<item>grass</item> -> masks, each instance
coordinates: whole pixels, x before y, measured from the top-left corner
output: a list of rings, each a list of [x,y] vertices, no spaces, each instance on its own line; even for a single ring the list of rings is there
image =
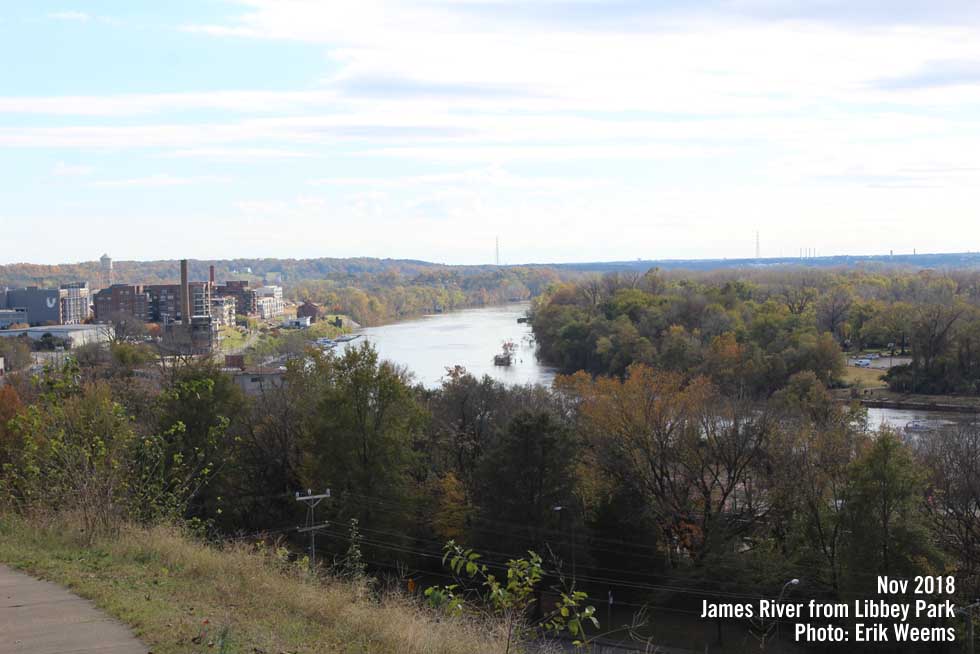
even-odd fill
[[[350,330],[345,328],[338,328],[331,324],[331,321],[335,320],[337,316],[333,315],[328,315],[312,325],[305,331],[311,339],[326,337],[332,338],[341,335]],[[344,316],[339,316],[344,320],[346,326],[348,319]]]
[[[226,351],[233,351],[242,347],[245,342],[245,336],[234,327],[223,327],[220,331],[222,349]]]
[[[470,654],[504,651],[494,629],[471,621],[438,617],[409,597],[394,592],[376,600],[359,587],[344,581],[312,579],[299,564],[286,563],[270,550],[253,543],[212,547],[188,538],[175,529],[123,527],[118,534],[89,543],[80,530],[61,520],[46,522],[0,514],[0,562],[63,585],[94,602],[105,611],[128,624],[155,654],[221,652],[225,654],[345,653]]]
[[[861,388],[883,388],[888,385],[882,380],[885,370],[852,366],[846,366],[843,378],[844,382],[849,385]]]

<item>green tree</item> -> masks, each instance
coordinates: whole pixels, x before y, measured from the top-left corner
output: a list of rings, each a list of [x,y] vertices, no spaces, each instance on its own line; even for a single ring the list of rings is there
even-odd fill
[[[908,447],[892,432],[884,430],[876,437],[868,448],[851,465],[845,502],[847,524],[849,528],[848,557],[850,570],[873,574],[910,576],[927,571],[937,555],[924,525],[923,503],[926,489],[924,471],[919,468]]]
[[[398,526],[412,519],[410,471],[414,458],[413,444],[421,429],[424,416],[411,391],[404,372],[389,362],[379,360],[377,353],[369,343],[347,349],[339,356],[315,356],[310,366],[310,374],[318,377],[309,433],[308,460],[304,476],[309,488],[328,486],[345,499],[340,510],[344,519],[357,517],[364,530]]]
[[[212,520],[221,514],[223,490],[231,485],[230,476],[234,471],[236,459],[238,419],[244,414],[245,402],[243,395],[230,376],[225,375],[211,360],[187,364],[176,371],[175,378],[160,396],[158,432],[163,435],[162,454],[163,477],[182,480],[181,484],[194,483],[195,487],[187,491],[193,498],[189,516]]]
[[[560,526],[554,507],[572,502],[577,445],[573,434],[552,415],[545,411],[522,411],[513,418],[494,447],[483,460],[476,483],[476,492],[480,518],[486,525],[508,525],[507,529],[482,530],[481,542],[499,551],[519,552],[529,547],[542,548],[549,539],[549,534],[557,531],[560,535],[552,540],[569,541],[569,536],[558,531]],[[580,519],[573,512],[567,519]]]

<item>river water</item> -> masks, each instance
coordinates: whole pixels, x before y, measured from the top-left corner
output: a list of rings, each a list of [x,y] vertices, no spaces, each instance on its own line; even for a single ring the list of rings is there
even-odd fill
[[[486,374],[500,381],[509,384],[536,383],[550,385],[555,375],[555,370],[537,362],[533,337],[529,324],[516,322],[529,310],[529,303],[521,302],[497,306],[462,310],[430,315],[407,321],[363,329],[359,332],[376,347],[381,357],[405,366],[414,374],[416,380],[430,388],[439,386],[446,373],[446,368],[459,364],[478,378]],[[494,366],[493,361],[494,354],[500,354],[504,341],[511,341],[518,346],[511,366]]]
[[[555,369],[537,362],[533,337],[529,324],[516,322],[529,310],[529,303],[522,302],[497,306],[462,310],[430,315],[407,321],[363,329],[359,332],[376,347],[381,357],[405,366],[414,374],[415,379],[430,388],[439,386],[446,373],[446,367],[461,365],[478,378],[486,374],[506,384],[534,383],[550,385],[556,373]],[[868,408],[869,427],[876,428],[883,424],[902,430],[909,428],[916,433],[927,433],[958,424],[976,422],[980,416],[973,414],[879,408]],[[494,366],[493,356],[501,352],[504,341],[512,341],[519,347],[510,367]]]
[[[883,408],[867,408],[868,426],[874,428],[884,425],[897,429],[920,433],[928,433],[962,424],[972,424],[980,420],[980,414],[966,413]]]

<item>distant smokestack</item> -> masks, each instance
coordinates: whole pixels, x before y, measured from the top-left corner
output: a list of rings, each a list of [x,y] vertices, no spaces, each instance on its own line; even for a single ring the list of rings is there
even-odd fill
[[[184,324],[190,324],[191,312],[191,304],[188,274],[188,263],[185,258],[180,261],[180,292],[181,294],[180,299],[181,303],[182,319]]]
[[[209,280],[212,286],[215,284],[215,266],[210,264],[209,269]]]

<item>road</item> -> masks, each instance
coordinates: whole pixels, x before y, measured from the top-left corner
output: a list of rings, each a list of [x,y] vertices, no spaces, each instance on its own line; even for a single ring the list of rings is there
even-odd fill
[[[99,610],[90,602],[53,583],[38,580],[0,565],[0,654],[147,654],[150,650],[134,637],[128,629]]]

